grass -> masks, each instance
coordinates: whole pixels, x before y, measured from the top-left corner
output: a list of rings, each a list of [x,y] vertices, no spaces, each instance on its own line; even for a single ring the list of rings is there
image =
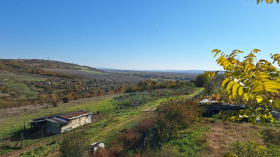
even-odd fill
[[[10,131],[12,126],[14,126],[15,130],[15,131],[20,130],[23,128],[24,122],[30,122],[30,120],[41,117],[54,114],[63,113],[74,111],[85,108],[86,110],[94,113],[95,112],[99,111],[102,113],[106,114],[106,113],[111,111],[114,107],[110,100],[115,96],[108,96],[106,97],[96,98],[89,100],[91,101],[87,101],[80,103],[74,103],[76,102],[62,104],[57,107],[51,107],[36,111],[32,112],[27,112],[20,115],[15,116],[7,118],[8,119],[0,119],[0,137],[4,135],[5,131],[9,132]]]
[[[50,78],[51,78],[51,77],[32,74],[23,73],[19,73],[5,72],[1,71],[0,74],[0,82],[8,82],[12,80],[25,81],[45,81]]]
[[[153,102],[150,102],[140,106],[137,106],[132,109],[131,108],[127,109],[123,109],[120,113],[116,113],[114,116],[114,120],[113,120],[110,122],[108,124],[103,130],[99,132],[95,132],[93,135],[92,141],[103,141],[101,142],[107,141],[106,139],[111,136],[115,134],[115,133],[123,128],[125,127],[123,126],[129,125],[134,122],[142,118],[142,119],[146,117],[142,117],[147,113],[143,111],[147,110],[148,108],[152,109],[155,108],[160,105],[160,103],[166,100],[168,98],[162,98]],[[185,95],[181,96],[171,97],[171,99],[181,97],[179,98],[184,98],[188,99],[191,98],[201,92],[202,92],[203,88],[196,88],[193,93],[189,95]]]
[[[129,127],[134,123],[144,118],[148,113],[144,111],[148,109],[148,108],[152,109],[157,107],[162,102],[167,99],[164,98],[138,106],[131,108],[123,109],[118,112],[115,108],[113,99],[116,95],[109,95],[111,96],[98,97],[89,99],[84,101],[80,103],[74,102],[62,104],[56,107],[51,107],[32,112],[27,112],[20,115],[16,115],[5,119],[0,119],[0,140],[2,135],[3,136],[5,132],[9,132],[14,125],[14,131],[18,131],[23,129],[24,122],[30,122],[31,119],[33,119],[49,115],[74,111],[81,109],[85,109],[93,113],[100,112],[99,122],[89,124],[73,130],[81,131],[85,131],[89,139],[90,137],[92,142],[99,141],[99,142],[106,141],[114,136],[117,132],[125,127]],[[203,90],[200,88],[196,88],[192,94],[179,97],[183,98],[190,98],[201,92]],[[45,139],[29,140],[28,141],[29,144],[35,143],[42,140],[47,139],[47,138],[43,138]],[[58,135],[49,137],[50,139],[55,139],[65,134]]]
[[[105,75],[107,74],[99,71],[90,70],[89,68],[85,67],[78,67],[80,70],[81,71],[91,74],[104,75]]]
[[[14,90],[11,93],[11,94],[18,95],[18,97],[13,97],[14,100],[24,99],[28,99],[29,98],[33,99],[37,98],[37,96],[38,92],[33,90],[31,91],[29,87],[26,84],[22,83],[10,82],[6,84],[6,86],[11,88]]]
[[[19,73],[5,72],[1,71],[0,74],[0,85],[6,86],[10,88],[11,88],[11,90],[10,95],[2,96],[0,94],[0,98],[2,98],[16,100],[36,99],[38,94],[42,89],[37,88],[33,86],[29,86],[25,83],[28,82],[42,82],[47,80],[54,77],[52,77],[37,75],[23,73]]]
[[[44,146],[40,146],[36,148],[30,150],[21,154],[20,157],[30,157],[30,156],[34,157],[38,157],[43,156],[48,153],[52,153],[50,152],[55,151],[59,148],[59,144],[55,142],[52,143]]]
[[[208,125],[204,126],[198,125],[200,126],[195,126],[191,128],[183,130],[169,143],[169,145],[174,146],[178,149],[182,157],[185,156],[199,156],[200,153],[208,148],[208,145],[204,136],[206,132],[210,132],[211,126]]]

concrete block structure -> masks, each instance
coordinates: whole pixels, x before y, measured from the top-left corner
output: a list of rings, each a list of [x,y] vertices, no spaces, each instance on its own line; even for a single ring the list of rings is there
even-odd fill
[[[81,111],[72,112],[61,114],[52,115],[35,119],[30,123],[32,128],[36,128],[46,130],[47,133],[50,134],[59,134],[64,132],[69,131],[80,126],[82,126],[86,124],[91,123],[91,118],[92,114],[91,112],[87,112],[83,110],[79,110]]]

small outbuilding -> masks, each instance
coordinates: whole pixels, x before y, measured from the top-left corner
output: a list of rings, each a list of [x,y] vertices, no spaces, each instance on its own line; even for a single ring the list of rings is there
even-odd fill
[[[30,123],[32,128],[36,128],[46,130],[47,133],[50,134],[59,134],[64,132],[69,131],[73,129],[86,124],[91,123],[91,116],[92,114],[93,113],[82,110],[78,111],[61,114],[52,115],[35,119]]]
[[[201,101],[197,103],[201,105],[199,106],[205,108],[206,114],[216,114],[220,112],[221,111],[229,111],[227,110],[236,111],[242,109],[243,109],[247,108],[243,105],[235,105],[227,103],[222,103],[214,100],[204,99]]]

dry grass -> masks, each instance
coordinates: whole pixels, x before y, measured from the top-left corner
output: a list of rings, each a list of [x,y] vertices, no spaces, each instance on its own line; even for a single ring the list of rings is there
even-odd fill
[[[220,156],[229,151],[233,143],[237,141],[243,142],[250,141],[255,141],[259,144],[261,145],[265,145],[263,140],[261,138],[260,132],[262,129],[256,125],[254,125],[250,123],[235,123],[227,122],[217,121],[215,122],[210,124],[211,126],[211,132],[205,134],[205,137],[207,141],[208,145],[208,150],[202,153],[201,156],[205,156],[216,157]]]

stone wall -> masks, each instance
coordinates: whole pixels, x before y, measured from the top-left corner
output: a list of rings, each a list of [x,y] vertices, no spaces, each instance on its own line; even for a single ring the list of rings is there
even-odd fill
[[[69,124],[66,125],[61,128],[61,133],[66,132],[64,131],[68,131],[75,128],[86,124],[91,123],[91,115],[87,115],[89,116],[80,117],[76,119],[71,120]]]

